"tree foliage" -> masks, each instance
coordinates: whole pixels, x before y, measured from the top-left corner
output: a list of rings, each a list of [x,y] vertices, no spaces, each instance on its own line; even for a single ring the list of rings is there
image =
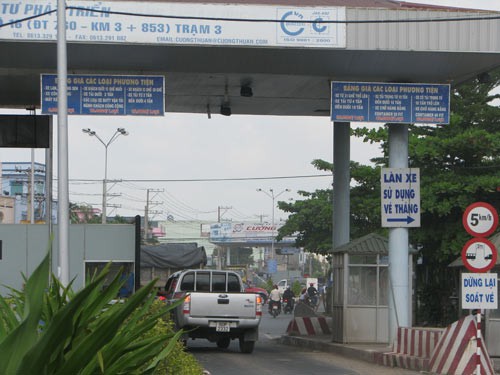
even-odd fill
[[[293,234],[297,236],[296,243],[297,247],[303,247],[308,251],[322,254],[326,254],[331,248],[332,240],[332,192],[328,190],[317,190],[311,193],[303,191],[297,193],[305,199],[297,200],[292,203],[282,201],[278,202],[278,207],[282,210],[291,214],[285,224],[279,230],[278,241],[284,236]]]
[[[450,104],[450,125],[409,125],[409,167],[420,168],[421,228],[410,229],[410,243],[422,250],[426,276],[420,278],[421,292],[427,295],[433,290],[435,303],[429,306],[425,319],[429,322],[435,322],[439,315],[450,315],[441,307],[449,304],[450,290],[446,290],[448,264],[459,256],[463,246],[469,237],[462,225],[462,215],[468,205],[478,201],[488,202],[496,208],[500,208],[500,94],[494,94],[500,85],[500,69],[489,73],[489,81],[474,79],[453,89]],[[351,238],[357,238],[371,232],[384,232],[380,225],[381,220],[380,195],[380,168],[388,166],[388,128],[384,126],[354,128],[351,133],[365,142],[379,145],[383,156],[371,159],[373,166],[365,166],[351,161],[350,227]],[[291,214],[288,221],[280,230],[280,236],[298,233],[297,245],[317,253],[324,253],[331,247],[332,199],[332,190],[319,190],[313,193],[299,192],[305,199],[290,203],[278,202],[279,208]],[[332,171],[332,163],[316,159],[312,164],[319,170]],[[444,290],[443,295],[438,296],[434,290]]]
[[[409,167],[420,167],[421,189],[422,228],[411,229],[411,242],[424,247],[426,256],[438,261],[447,261],[459,253],[467,236],[462,227],[461,217],[465,207],[476,201],[486,201],[496,207],[500,206],[500,131],[500,109],[494,100],[500,100],[500,94],[490,94],[500,83],[500,70],[491,73],[489,82],[480,82],[477,78],[452,90],[450,125],[409,125]],[[350,163],[351,183],[351,237],[356,238],[371,232],[384,232],[380,227],[380,169],[388,165],[388,129],[383,126],[375,128],[362,127],[352,130],[353,135],[362,138],[364,142],[381,144],[382,157],[372,159],[373,166],[367,166],[354,162]],[[278,202],[279,208],[291,214],[287,222],[280,230],[280,236],[297,234],[297,245],[317,253],[324,253],[331,247],[332,227],[332,190],[317,190],[313,192],[298,192],[304,199],[292,203]],[[332,164],[322,160],[315,160],[311,163],[320,171],[332,171]]]

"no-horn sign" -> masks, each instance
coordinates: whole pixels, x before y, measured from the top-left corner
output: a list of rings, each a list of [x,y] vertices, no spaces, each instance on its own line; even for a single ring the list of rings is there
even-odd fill
[[[497,259],[497,251],[493,243],[486,239],[482,238],[473,238],[466,243],[462,250],[461,254],[463,263],[469,271],[480,273],[488,271],[495,266]]]

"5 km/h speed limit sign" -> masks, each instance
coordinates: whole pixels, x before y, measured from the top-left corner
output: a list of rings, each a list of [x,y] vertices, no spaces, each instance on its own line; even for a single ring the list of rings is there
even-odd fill
[[[463,225],[467,232],[473,236],[480,237],[487,237],[493,233],[496,229],[498,224],[498,214],[494,207],[487,203],[483,202],[477,202],[467,207],[467,208],[463,215]]]

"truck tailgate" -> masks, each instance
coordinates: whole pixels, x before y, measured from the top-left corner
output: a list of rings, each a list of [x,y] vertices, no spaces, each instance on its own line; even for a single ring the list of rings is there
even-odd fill
[[[243,293],[198,293],[195,292],[191,293],[190,310],[190,315],[193,317],[232,318],[245,318],[252,319],[256,317],[256,301],[255,294]]]

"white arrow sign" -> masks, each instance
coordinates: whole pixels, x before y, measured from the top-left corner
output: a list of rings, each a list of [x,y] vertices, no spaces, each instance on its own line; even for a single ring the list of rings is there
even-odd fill
[[[420,172],[418,168],[383,168],[381,172],[381,191],[382,227],[420,227]]]

